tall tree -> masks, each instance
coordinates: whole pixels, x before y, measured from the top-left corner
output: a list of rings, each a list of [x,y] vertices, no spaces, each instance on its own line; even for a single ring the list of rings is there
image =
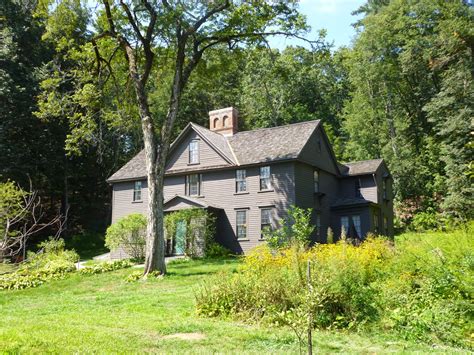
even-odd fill
[[[140,121],[145,149],[148,186],[148,216],[145,274],[157,269],[165,274],[163,223],[163,186],[165,167],[174,127],[181,104],[182,95],[191,75],[205,52],[224,42],[231,49],[243,42],[259,40],[273,34],[296,35],[306,29],[304,19],[298,14],[296,1],[283,2],[218,0],[214,1],[128,1],[122,0],[115,2],[104,0],[88,43],[71,49],[71,55],[93,55],[95,69],[91,73],[90,60],[85,57],[85,65],[76,69],[80,73],[75,79],[81,78],[72,97],[84,110],[99,109],[97,92],[94,88],[100,87],[111,77],[116,84],[124,80],[123,73],[127,73],[125,86],[133,92],[133,107]],[[150,104],[150,92],[153,83],[169,88],[165,114],[156,116]],[[78,114],[76,110],[69,118],[82,120],[83,129],[76,132],[79,137],[87,137],[88,124],[94,116],[90,114]],[[115,103],[119,109],[121,102],[116,100]]]

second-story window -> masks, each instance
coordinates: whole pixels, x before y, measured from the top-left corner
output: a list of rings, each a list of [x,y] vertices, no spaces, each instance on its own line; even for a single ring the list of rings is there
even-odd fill
[[[192,140],[189,144],[189,164],[198,164],[199,162],[199,141],[197,140]]]
[[[238,169],[240,170],[236,170],[236,193],[245,192],[247,191],[246,176],[246,170],[244,169]]]
[[[134,185],[133,196],[133,201],[141,201],[142,199],[142,182],[140,181],[135,181]]]
[[[382,185],[383,187],[383,199],[388,199],[387,188],[387,179],[385,178],[384,177]]]
[[[265,166],[260,168],[260,190],[270,190],[271,188],[271,173],[270,166]]]
[[[320,192],[319,179],[319,171],[315,170],[314,170],[313,174],[314,188],[314,192]]]
[[[199,196],[201,192],[201,179],[199,174],[191,174],[186,176],[186,195],[191,196]]]
[[[360,179],[356,179],[355,182],[355,197],[362,197],[361,192],[361,186]]]

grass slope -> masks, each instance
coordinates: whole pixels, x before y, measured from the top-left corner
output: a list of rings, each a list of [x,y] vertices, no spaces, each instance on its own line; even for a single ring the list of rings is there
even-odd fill
[[[133,271],[128,269],[92,276],[73,275],[64,280],[54,281],[34,289],[0,292],[0,351],[9,352],[62,353],[81,352],[130,352],[255,353],[259,352],[274,353],[298,353],[299,346],[293,333],[286,329],[267,328],[257,325],[252,326],[230,320],[200,318],[195,315],[193,291],[206,276],[223,270],[232,271],[237,266],[237,260],[208,261],[202,260],[169,265],[169,275],[164,279],[155,279],[144,282],[127,283],[123,279]],[[451,352],[456,349],[444,347],[435,348],[425,345],[396,340],[388,336],[356,334],[328,331],[315,333],[315,348],[317,352],[411,352],[415,351],[428,352],[435,350]],[[170,334],[192,332],[202,333],[206,338],[199,340],[184,340],[165,337]]]

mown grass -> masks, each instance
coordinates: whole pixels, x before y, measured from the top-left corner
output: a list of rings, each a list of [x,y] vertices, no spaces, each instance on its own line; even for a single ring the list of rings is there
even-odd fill
[[[70,353],[74,352],[117,353],[129,352],[248,353],[298,353],[299,345],[291,330],[244,324],[228,319],[203,318],[196,315],[194,301],[194,290],[207,276],[223,271],[232,272],[238,264],[237,259],[211,261],[205,260],[176,263],[169,266],[169,275],[162,279],[152,279],[130,283],[125,282],[124,278],[137,269],[126,269],[98,275],[86,276],[74,274],[65,279],[53,281],[37,288],[0,292],[0,350],[4,352],[23,353]],[[335,331],[325,331],[315,333],[315,350],[322,352],[378,353],[383,352],[431,352],[435,350],[453,352],[455,348],[437,347],[398,340],[387,334],[358,334]],[[173,333],[203,333],[205,338],[201,340],[184,340],[164,337]]]

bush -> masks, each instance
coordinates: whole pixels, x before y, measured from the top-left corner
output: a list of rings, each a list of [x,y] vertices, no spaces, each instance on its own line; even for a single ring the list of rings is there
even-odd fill
[[[313,326],[319,328],[338,328],[355,329],[366,326],[395,331],[407,338],[431,342],[435,341],[468,347],[472,345],[469,339],[473,331],[472,318],[473,314],[472,301],[474,293],[474,241],[472,237],[474,231],[472,223],[467,231],[461,230],[448,233],[436,232],[421,234],[412,233],[396,239],[395,244],[382,238],[371,237],[358,246],[351,245],[341,241],[335,244],[317,245],[310,249],[304,250],[295,246],[274,250],[267,246],[259,246],[246,256],[237,273],[217,276],[203,284],[196,294],[197,313],[207,316],[229,316],[295,327],[299,324],[295,319],[311,312],[313,317]],[[311,262],[311,282],[309,286],[305,276],[307,261]]]
[[[136,260],[143,260],[145,255],[146,233],[147,220],[145,216],[141,214],[131,214],[120,219],[109,227],[106,232],[105,245],[112,250],[122,247],[126,253]]]
[[[107,261],[103,262],[90,266],[86,266],[81,269],[79,269],[79,273],[85,275],[90,275],[103,273],[108,272],[133,266],[133,264],[130,260],[124,259],[125,260]]]
[[[57,240],[50,240],[39,245],[40,249],[39,253],[28,253],[28,261],[23,264],[14,272],[9,274],[0,275],[0,289],[20,289],[38,286],[50,280],[63,278],[69,273],[75,271],[76,267],[75,263],[79,260],[78,254],[71,250],[64,250],[64,241],[61,239]]]
[[[225,258],[229,257],[233,255],[232,251],[221,245],[216,242],[210,242],[206,247],[206,254],[205,256],[209,258]]]

